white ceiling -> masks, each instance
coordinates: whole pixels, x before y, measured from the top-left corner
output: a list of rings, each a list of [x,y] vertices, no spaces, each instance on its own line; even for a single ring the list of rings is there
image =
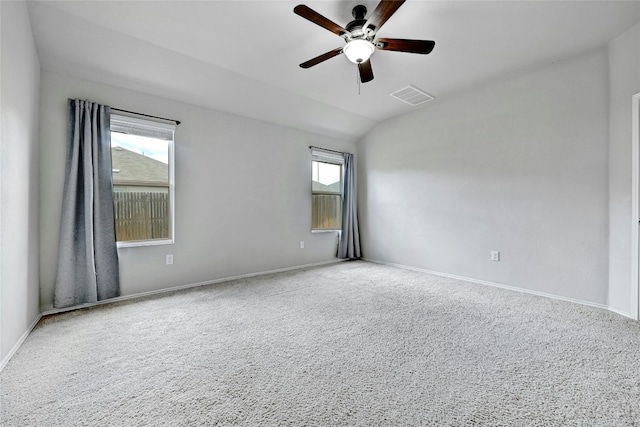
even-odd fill
[[[293,13],[294,6],[303,3],[342,26],[352,19],[351,10],[355,4],[365,4],[371,13],[378,2],[369,0],[304,1],[230,1],[31,1],[29,6],[35,38],[43,68],[296,128],[346,139],[358,138],[382,120],[439,102],[476,86],[500,79],[602,46],[640,20],[640,1],[407,1],[377,34],[382,37],[436,40],[436,47],[429,56],[378,50],[371,58],[375,79],[358,89],[357,68],[342,55],[305,70],[297,64],[345,44],[341,38]],[[411,84],[435,96],[437,100],[412,108],[388,95],[394,91]]]

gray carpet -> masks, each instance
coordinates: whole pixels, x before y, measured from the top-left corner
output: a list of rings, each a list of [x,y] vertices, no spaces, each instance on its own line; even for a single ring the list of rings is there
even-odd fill
[[[615,426],[640,425],[640,324],[604,310],[363,262],[344,263],[222,283],[147,299],[63,314],[43,319],[0,375],[2,426],[62,426],[307,425],[557,426]]]

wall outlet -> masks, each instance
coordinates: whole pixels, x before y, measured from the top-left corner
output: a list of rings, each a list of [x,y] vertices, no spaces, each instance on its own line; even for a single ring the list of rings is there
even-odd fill
[[[498,251],[491,251],[491,260],[494,261],[500,261],[500,252]]]
[[[166,256],[166,265],[172,265],[173,263],[173,255],[171,254],[167,255]]]
[[[304,249],[305,245],[304,241],[300,241],[299,245],[300,249]]]

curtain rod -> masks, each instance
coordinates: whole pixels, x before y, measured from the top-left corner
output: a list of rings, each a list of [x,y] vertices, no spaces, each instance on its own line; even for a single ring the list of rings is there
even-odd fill
[[[111,107],[111,110],[127,113],[136,115],[141,116],[169,121],[173,122],[177,125],[179,125],[182,123],[179,121],[174,119],[170,119],[151,115],[140,113],[135,112]]]
[[[336,153],[343,155],[346,153],[338,151],[335,150],[327,149],[315,146],[309,146],[310,149],[318,149],[324,151]]]

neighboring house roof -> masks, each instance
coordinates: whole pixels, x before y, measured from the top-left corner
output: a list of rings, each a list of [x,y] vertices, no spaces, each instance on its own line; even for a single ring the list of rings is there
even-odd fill
[[[342,191],[341,187],[341,183],[340,181],[327,185],[313,180],[312,185],[312,191],[334,192],[338,192],[338,193]]]
[[[152,158],[134,152],[121,147],[112,147],[111,151],[112,157],[112,167],[114,184],[120,181],[133,182],[156,183],[168,183],[168,165]]]

